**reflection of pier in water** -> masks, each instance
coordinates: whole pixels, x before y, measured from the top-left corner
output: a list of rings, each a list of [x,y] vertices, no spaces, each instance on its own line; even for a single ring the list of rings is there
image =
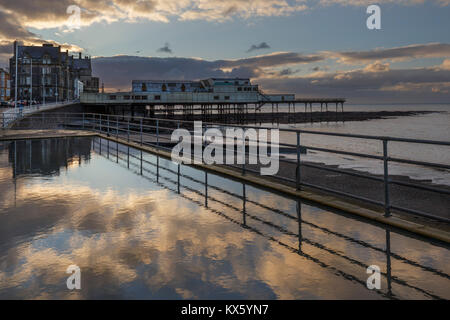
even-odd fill
[[[397,299],[392,289],[392,284],[396,284],[417,292],[434,299],[443,299],[437,295],[410,283],[392,274],[392,258],[411,266],[448,280],[450,276],[444,272],[409,259],[391,251],[391,231],[388,227],[369,223],[385,230],[385,249],[380,248],[368,242],[340,233],[306,220],[302,216],[302,203],[299,199],[291,200],[296,202],[296,217],[282,210],[251,200],[247,196],[247,184],[241,183],[243,193],[239,194],[208,183],[208,176],[218,177],[213,174],[183,165],[172,163],[177,169],[171,169],[160,164],[161,160],[166,161],[165,166],[171,161],[153,154],[154,162],[145,159],[142,151],[104,139],[96,138],[93,142],[93,150],[101,156],[115,162],[121,166],[128,169],[150,181],[176,193],[180,196],[201,206],[233,223],[237,224],[249,231],[259,235],[313,262],[323,268],[327,269],[340,276],[366,287],[366,281],[305,252],[303,248],[305,244],[326,252],[334,257],[340,257],[352,265],[364,268],[364,274],[369,265],[318,242],[305,237],[302,231],[302,226],[306,226],[375,252],[385,255],[386,272],[381,272],[387,283],[387,291],[375,290],[380,296],[391,299]],[[249,204],[295,222],[298,226],[297,232],[290,231],[284,226],[279,225],[251,213],[246,209]],[[249,220],[260,223],[279,233],[286,236],[296,238],[298,242],[296,247],[282,240],[264,232],[257,228],[249,225]],[[231,202],[227,202],[210,195],[213,190],[243,202],[239,208]],[[241,219],[237,219],[222,211],[212,208],[211,202],[217,203],[241,215]],[[204,175],[203,181],[180,171],[183,166]],[[192,183],[200,184],[202,192],[186,184],[182,184],[181,177]],[[344,213],[332,212],[334,214],[361,221]],[[413,236],[403,233],[401,234],[413,238]],[[186,195],[181,189],[188,191]],[[172,184],[172,186],[168,185],[162,181]],[[145,175],[147,172],[153,176]],[[309,204],[305,200],[303,204]],[[151,166],[153,170],[147,167]]]

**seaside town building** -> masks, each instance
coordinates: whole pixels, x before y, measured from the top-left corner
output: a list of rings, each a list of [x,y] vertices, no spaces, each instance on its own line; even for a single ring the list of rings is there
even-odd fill
[[[83,82],[82,88],[88,92],[98,92],[98,78],[92,76],[91,57],[82,57],[80,52],[77,59],[66,50],[65,52],[61,51],[61,47],[50,44],[44,44],[41,46],[23,46],[14,41],[13,53],[15,54],[10,58],[11,98],[15,100],[16,88],[16,60],[17,62],[17,100],[30,100],[42,102],[49,102],[75,99],[80,88],[77,81]]]
[[[10,77],[9,73],[4,70],[0,68],[0,101],[8,101],[10,98]]]

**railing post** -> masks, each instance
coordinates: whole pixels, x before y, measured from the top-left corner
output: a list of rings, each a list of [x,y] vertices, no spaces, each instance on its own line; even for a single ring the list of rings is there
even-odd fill
[[[157,145],[159,148],[159,119],[157,119],[156,121],[156,125],[157,141]]]
[[[110,118],[108,114],[107,117],[107,133],[109,137],[110,127],[110,119],[108,118]]]
[[[140,122],[140,143],[142,146],[143,142],[143,121],[141,117]]]
[[[129,143],[130,139],[130,121],[128,117],[127,128],[127,140]]]
[[[100,114],[99,117],[99,128],[101,134],[102,132],[102,114]]]
[[[246,173],[246,143],[245,134],[243,137],[243,162],[242,171],[242,175],[245,175]]]
[[[301,161],[300,157],[301,153],[301,147],[300,132],[297,132],[297,144],[296,148],[297,154],[297,159],[296,178],[296,189],[299,190],[300,190],[301,186]]]
[[[388,161],[388,141],[387,139],[383,139],[383,154],[384,174],[384,194],[385,212],[385,216],[387,217],[391,216],[390,209],[389,188],[389,182]]]
[[[116,119],[116,139],[118,139],[119,129],[119,124],[118,120],[119,116],[117,116]]]

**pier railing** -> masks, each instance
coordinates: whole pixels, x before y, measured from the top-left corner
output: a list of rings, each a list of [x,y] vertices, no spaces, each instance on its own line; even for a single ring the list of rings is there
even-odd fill
[[[295,186],[299,190],[305,187],[340,196],[364,202],[382,208],[386,217],[391,216],[392,210],[449,223],[448,212],[436,213],[393,203],[391,199],[392,187],[400,187],[417,190],[442,196],[445,202],[450,194],[450,189],[442,186],[413,182],[396,178],[390,172],[391,163],[411,165],[446,171],[450,169],[450,164],[415,160],[397,156],[391,156],[389,147],[394,142],[406,143],[421,147],[428,145],[432,145],[446,148],[450,147],[450,141],[437,141],[380,136],[362,135],[295,129],[276,128],[284,135],[295,136],[296,143],[279,142],[279,148],[284,152],[295,155],[295,159],[279,157],[280,164],[284,163],[294,169],[290,175],[274,175],[273,178]],[[122,115],[110,115],[91,113],[46,113],[42,112],[9,122],[9,126],[13,128],[43,129],[66,128],[88,130],[106,134],[127,141],[171,151],[174,143],[171,139],[171,134],[175,129],[182,128],[194,134],[194,122],[177,120],[126,116]],[[353,190],[347,191],[305,179],[302,174],[305,168],[361,179],[383,186],[376,198],[359,194]],[[377,175],[304,161],[304,154],[309,151],[321,152],[372,160],[376,160],[382,164],[383,174]],[[302,138],[307,135],[356,139],[365,142],[379,142],[379,151],[375,154],[360,153],[348,150],[331,149],[304,143]],[[243,140],[237,139],[235,146],[242,146],[241,150],[233,146],[234,156],[243,155],[245,159],[253,155],[249,144],[263,143],[259,136],[253,141],[244,136]],[[202,133],[210,128],[224,130],[228,128],[257,129],[261,126],[249,126],[202,122]],[[243,175],[248,173],[260,174],[259,168],[245,162],[240,165],[229,165],[239,169]]]

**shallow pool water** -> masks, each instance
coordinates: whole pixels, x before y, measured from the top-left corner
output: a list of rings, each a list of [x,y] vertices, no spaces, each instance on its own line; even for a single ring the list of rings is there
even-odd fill
[[[450,256],[448,247],[335,212],[183,165],[100,138],[68,138],[5,142],[0,143],[0,298],[57,299],[383,299],[450,299]],[[65,272],[70,265],[77,265],[81,272],[81,290],[68,290],[66,280],[71,275]],[[369,290],[366,285],[369,265],[379,266],[381,273],[381,289]]]

